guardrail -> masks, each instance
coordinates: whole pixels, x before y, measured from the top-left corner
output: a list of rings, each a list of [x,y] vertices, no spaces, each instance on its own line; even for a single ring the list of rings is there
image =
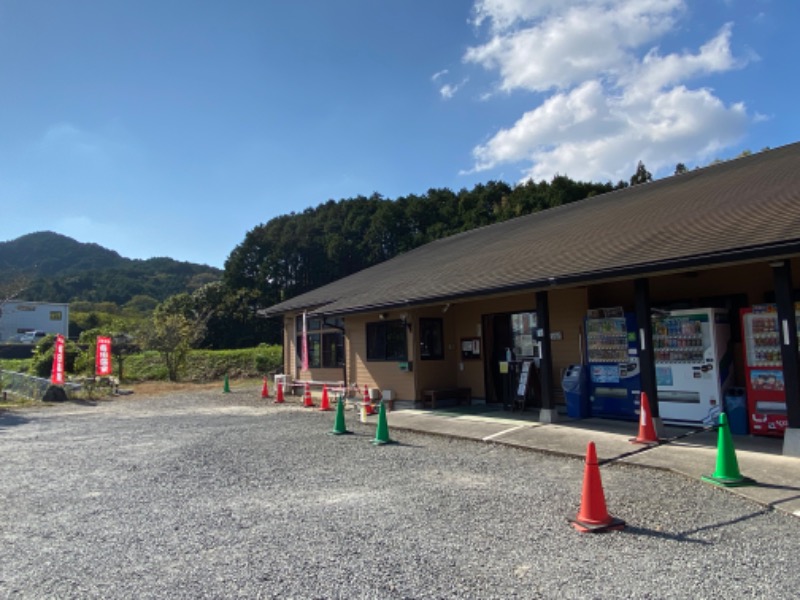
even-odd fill
[[[4,393],[8,393],[30,399],[41,401],[44,397],[46,391],[51,384],[49,379],[6,370],[0,370],[0,387]],[[67,383],[63,386],[68,393],[80,390],[82,385],[73,383]]]

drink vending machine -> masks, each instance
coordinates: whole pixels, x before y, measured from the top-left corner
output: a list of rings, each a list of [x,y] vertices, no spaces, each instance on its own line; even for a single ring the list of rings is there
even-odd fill
[[[781,338],[776,304],[760,304],[741,310],[745,373],[750,432],[757,435],[782,436],[788,424],[787,420],[781,347]],[[800,327],[800,307],[796,306],[796,320]]]
[[[652,317],[653,343],[659,411],[659,415],[664,423],[679,425],[711,425],[717,422],[722,406],[724,394],[732,381],[732,355],[729,348],[730,328],[727,311],[720,309],[705,308],[670,311]]]
[[[586,343],[586,359],[588,371],[589,405],[592,416],[596,416],[634,420],[638,419],[640,387],[640,370],[638,352],[638,340],[635,314],[625,313],[620,309],[591,309],[585,321]]]

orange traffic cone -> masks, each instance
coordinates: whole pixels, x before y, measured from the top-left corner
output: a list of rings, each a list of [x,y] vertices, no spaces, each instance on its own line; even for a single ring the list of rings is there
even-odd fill
[[[326,385],[323,385],[322,392],[320,411],[331,411],[332,409],[330,403],[327,389]]]
[[[618,530],[624,528],[626,522],[610,516],[607,511],[594,442],[588,442],[582,493],[581,507],[577,517],[568,519],[579,532],[601,532],[611,530]]]
[[[304,403],[303,406],[306,407],[314,407],[313,401],[311,395],[310,386],[307,382],[305,385]]]
[[[639,432],[636,438],[629,439],[631,443],[650,444],[658,444],[659,440],[656,433],[652,417],[650,410],[648,398],[646,392],[641,392],[640,409]]]
[[[263,384],[261,393],[261,397],[264,398],[268,398],[269,394],[267,379],[267,377],[263,377]]]
[[[276,398],[273,403],[284,403],[284,400],[283,387],[282,383],[278,383],[277,386]]]
[[[366,415],[374,415],[375,411],[372,405],[371,400],[367,386],[365,385],[364,391],[363,402],[366,408]]]

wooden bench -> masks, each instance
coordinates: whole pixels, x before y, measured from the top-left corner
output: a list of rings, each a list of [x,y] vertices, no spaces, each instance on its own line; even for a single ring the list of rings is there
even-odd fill
[[[445,401],[454,401],[458,405],[464,404],[471,405],[471,388],[445,388],[441,389],[436,389],[424,390],[422,393],[422,408],[428,408],[435,409],[438,403]]]

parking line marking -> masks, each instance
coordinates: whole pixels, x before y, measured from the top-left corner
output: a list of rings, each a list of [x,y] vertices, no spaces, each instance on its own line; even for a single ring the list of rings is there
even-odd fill
[[[482,441],[489,441],[495,438],[517,430],[522,429],[529,426],[525,425],[521,425],[519,426],[513,427],[482,438]]]

